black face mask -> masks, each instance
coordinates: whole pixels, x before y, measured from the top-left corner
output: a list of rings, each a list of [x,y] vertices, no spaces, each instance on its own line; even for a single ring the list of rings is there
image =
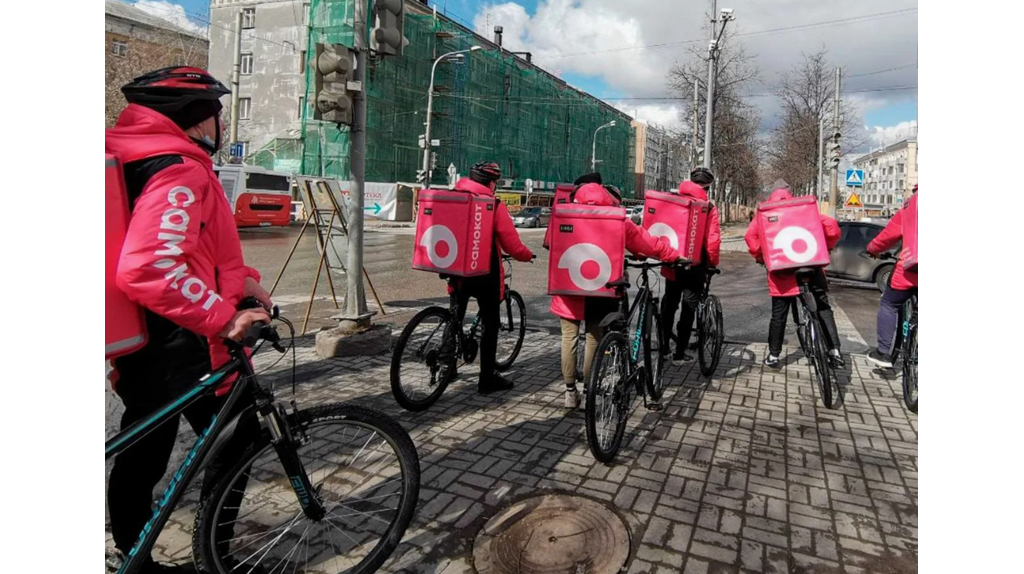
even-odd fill
[[[211,140],[208,135],[200,139],[200,138],[191,137],[191,139],[201,147],[211,156],[217,153],[222,144],[221,137],[222,130],[221,129],[220,117],[214,115],[215,123],[216,140]]]

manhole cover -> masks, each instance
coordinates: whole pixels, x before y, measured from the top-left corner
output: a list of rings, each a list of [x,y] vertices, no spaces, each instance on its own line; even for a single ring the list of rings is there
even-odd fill
[[[599,503],[584,498],[561,495],[547,495],[518,502],[490,519],[478,535],[474,545],[474,563],[479,574],[610,574],[620,571],[627,561],[629,553],[629,535],[626,527],[617,515]]]

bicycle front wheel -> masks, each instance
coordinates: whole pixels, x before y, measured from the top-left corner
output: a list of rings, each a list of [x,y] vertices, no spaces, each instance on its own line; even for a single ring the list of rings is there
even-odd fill
[[[630,391],[627,387],[628,373],[627,364],[629,357],[625,337],[620,332],[610,332],[605,334],[596,351],[586,391],[585,414],[587,439],[592,453],[596,459],[604,463],[611,463],[617,454],[624,433],[626,420],[629,414]]]
[[[840,390],[837,383],[837,377],[829,358],[829,350],[824,338],[824,331],[817,319],[812,318],[809,323],[810,327],[808,331],[810,339],[808,343],[812,349],[811,364],[817,380],[822,400],[825,406],[830,409],[837,409],[841,402]]]
[[[904,347],[902,370],[903,393],[904,401],[908,409],[914,413],[918,413],[918,371],[917,326],[912,324],[909,329]]]
[[[703,310],[700,316],[698,326],[698,356],[701,373],[706,377],[711,377],[718,365],[721,355],[724,339],[724,332],[722,310],[721,304],[717,296],[709,294],[707,298],[702,304]]]
[[[645,382],[649,397],[655,402],[660,402],[666,386],[664,379],[664,365],[668,347],[667,341],[663,341],[660,318],[657,307],[653,302],[649,302],[645,322],[644,344],[645,346],[644,357],[647,376]]]
[[[393,352],[390,374],[391,389],[396,400],[403,408],[412,411],[422,411],[430,407],[443,393],[454,373],[458,359],[451,313],[442,307],[429,307],[416,314],[403,329]]]
[[[267,433],[262,434],[201,500],[197,511],[193,551],[201,571],[219,574],[285,572],[366,574],[377,570],[400,543],[418,502],[420,470],[417,452],[407,433],[396,422],[376,411],[351,405],[333,404],[295,413],[287,420],[291,429],[304,429],[309,439],[297,445],[297,454],[326,513],[321,519],[310,519],[304,512]]]
[[[509,290],[506,294],[505,300],[499,303],[499,322],[497,349],[495,366],[497,370],[503,372],[510,369],[522,348],[525,336],[526,326],[526,311],[524,302],[519,293]]]

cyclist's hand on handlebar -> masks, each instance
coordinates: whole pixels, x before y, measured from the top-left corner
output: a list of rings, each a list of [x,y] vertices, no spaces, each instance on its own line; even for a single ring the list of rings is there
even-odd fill
[[[252,277],[246,277],[243,288],[243,297],[253,296],[265,309],[270,310],[273,306],[270,295],[262,285]]]
[[[265,310],[259,309],[244,309],[236,312],[232,319],[221,332],[220,336],[237,342],[241,340],[248,330],[257,322],[270,323],[271,319],[269,315]]]

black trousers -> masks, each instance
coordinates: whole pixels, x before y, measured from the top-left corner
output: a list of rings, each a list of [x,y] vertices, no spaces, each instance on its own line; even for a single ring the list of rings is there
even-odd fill
[[[480,364],[479,386],[486,386],[490,384],[496,372],[495,366],[500,317],[499,313],[500,297],[500,267],[492,260],[491,272],[485,276],[462,279],[456,293],[452,295],[457,303],[458,307],[457,325],[461,326],[464,319],[469,298],[475,298],[478,305],[482,328],[479,356]]]
[[[147,313],[147,324],[150,341],[141,351],[114,360],[119,377],[114,389],[126,408],[120,421],[123,429],[148,416],[185,392],[202,376],[211,371],[208,346],[204,338]],[[165,474],[179,428],[180,417],[175,417],[158,426],[115,458],[109,481],[107,496],[112,535],[117,549],[126,554],[136,542],[144,526],[153,514],[154,488]],[[260,432],[254,413],[243,418],[223,451],[225,455],[210,461],[206,468],[202,487],[204,495],[212,488],[216,477],[235,460],[228,454],[240,454],[254,432]],[[209,395],[191,405],[183,414],[197,435],[208,425],[226,398]],[[238,503],[225,505],[237,509]]]
[[[840,342],[834,317],[827,295],[828,284],[824,273],[820,268],[810,283],[809,288],[816,302],[819,314],[824,324],[826,339],[831,349],[840,349]],[[776,357],[780,357],[788,313],[793,312],[794,306],[799,306],[798,295],[789,297],[772,297],[772,315],[769,327],[769,354]]]
[[[682,271],[676,271],[676,280],[666,280],[666,286],[661,308],[661,318],[662,328],[666,335],[662,338],[667,341],[672,332],[676,312],[682,301],[682,305],[676,330],[678,336],[677,341],[675,355],[680,357],[687,347],[693,326],[699,300],[706,278],[707,268],[704,264]]]

